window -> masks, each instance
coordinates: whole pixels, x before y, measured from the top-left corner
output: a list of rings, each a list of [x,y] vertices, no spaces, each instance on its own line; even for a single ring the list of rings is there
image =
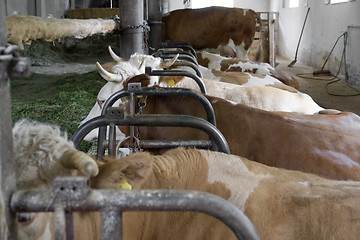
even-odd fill
[[[324,0],[324,3],[327,4],[333,4],[342,3],[356,1],[354,0]]]
[[[289,8],[298,8],[299,6],[299,0],[289,0]]]
[[[229,7],[233,7],[234,3],[234,1],[232,0],[193,0],[192,3],[192,8],[200,8],[212,6],[220,6]]]
[[[330,0],[330,3],[333,4],[339,3],[348,2],[348,0]]]

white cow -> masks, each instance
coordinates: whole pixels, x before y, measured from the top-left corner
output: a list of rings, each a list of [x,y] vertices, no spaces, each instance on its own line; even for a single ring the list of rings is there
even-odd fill
[[[317,104],[313,100],[309,95],[300,92],[293,88],[287,87],[290,89],[282,89],[270,86],[246,86],[210,80],[203,78],[202,81],[204,82],[208,95],[218,97],[232,102],[235,104],[243,104],[252,107],[268,111],[296,112],[306,114],[315,114],[324,109]],[[175,77],[161,77],[159,81],[159,86],[164,87],[170,87],[189,88],[200,92],[199,87],[195,81],[187,77],[176,77],[176,82],[174,86],[173,82]]]
[[[253,61],[236,58],[231,58],[220,56],[216,54],[211,53],[204,51],[200,51],[202,52],[197,52],[198,61],[200,65],[212,71],[214,70],[218,71],[229,72],[241,72],[250,76],[250,77],[255,76],[255,77],[260,75],[265,76],[270,76],[277,79],[283,83],[294,88],[299,89],[299,84],[296,79],[291,76],[285,72],[272,67],[272,66],[267,63],[253,62]]]

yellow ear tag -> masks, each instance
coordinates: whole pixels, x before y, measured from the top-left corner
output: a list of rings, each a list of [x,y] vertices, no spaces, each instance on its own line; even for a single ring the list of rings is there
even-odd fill
[[[122,179],[116,183],[117,190],[118,189],[132,190],[132,186],[125,180],[127,179]]]
[[[174,86],[175,84],[175,80],[174,79],[170,79],[168,82],[168,86]]]

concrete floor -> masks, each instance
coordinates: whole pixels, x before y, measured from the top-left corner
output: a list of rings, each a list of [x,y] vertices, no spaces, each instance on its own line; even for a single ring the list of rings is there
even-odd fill
[[[360,115],[360,88],[352,88],[347,85],[344,79],[340,79],[339,81],[329,84],[330,82],[334,81],[333,77],[327,77],[321,76],[322,80],[318,79],[303,78],[295,75],[300,74],[305,74],[305,77],[312,77],[313,68],[302,64],[297,61],[292,67],[288,67],[292,60],[280,57],[277,57],[276,60],[279,64],[276,68],[287,72],[295,76],[299,83],[300,87],[300,91],[306,93],[312,97],[319,105],[325,108],[331,109],[335,109],[343,111],[348,111],[353,112]],[[349,96],[351,95],[357,95],[355,96]]]

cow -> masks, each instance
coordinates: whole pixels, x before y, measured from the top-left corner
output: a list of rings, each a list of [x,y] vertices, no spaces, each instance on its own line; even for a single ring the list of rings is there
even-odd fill
[[[69,141],[66,134],[61,132],[58,126],[38,122],[27,119],[23,119],[15,123],[12,129],[15,167],[16,173],[16,184],[18,190],[44,190],[50,187],[54,178],[58,176],[74,176],[79,175],[94,176],[98,174],[99,170],[95,161],[86,154],[75,149],[73,142]],[[17,219],[18,239],[55,239],[49,235],[53,228],[53,223],[50,223],[49,218],[53,219],[53,214],[45,213],[17,213]],[[79,217],[78,213],[75,218]],[[82,227],[86,226],[85,222]]]
[[[295,89],[290,87],[287,89],[269,86],[240,86],[236,84],[214,81],[203,78],[202,80],[204,83],[207,90],[207,95],[218,97],[231,101],[237,104],[244,104],[248,106],[269,111],[275,111],[296,112],[306,114],[315,114],[324,109],[314,102],[312,98],[308,95],[300,92]],[[200,93],[200,88],[194,80],[186,77],[173,77],[160,77],[159,82],[159,86],[164,87],[170,87],[188,88],[196,90]]]
[[[91,188],[118,190],[124,186],[118,183],[126,183],[129,189],[140,190],[163,189],[186,190],[192,190],[210,193],[221,197],[230,202],[246,214],[255,226],[256,231],[261,239],[336,239],[356,239],[360,233],[360,220],[358,216],[360,209],[358,202],[360,195],[360,183],[352,181],[341,181],[329,180],[310,174],[269,167],[238,156],[204,150],[177,148],[159,156],[154,156],[147,152],[139,152],[121,159],[110,159],[98,167],[98,174],[90,179]],[[230,239],[236,239],[232,232],[215,218],[199,213],[161,212],[131,212],[123,214],[122,227],[123,239]],[[26,190],[41,189],[50,183],[63,169],[60,158],[55,152],[62,151],[61,145],[53,144],[53,151],[43,155],[44,149],[35,143],[49,140],[49,136],[40,136],[26,136],[37,140],[20,151],[21,156],[17,160],[26,164],[33,163],[32,167],[39,167],[39,175],[32,175],[32,182],[27,182],[28,186],[24,186]],[[24,213],[19,213],[17,230],[19,239],[54,239],[54,220],[53,213],[38,213],[29,217],[20,217]],[[96,212],[74,212],[73,216],[74,230],[74,239],[100,239],[100,215]],[[59,164],[52,164],[50,171],[45,173],[41,167],[44,161],[51,160]],[[44,172],[48,177],[47,182],[39,178]],[[39,152],[45,159],[36,157]]]
[[[359,137],[360,131],[360,117],[353,113],[327,109],[313,115],[285,112],[272,112],[254,108],[215,97],[206,95],[213,107],[215,114],[217,127],[227,140],[231,153],[240,156],[271,166],[294,170],[299,170],[320,175],[328,178],[346,180],[360,180],[360,141]],[[142,114],[181,114],[194,116],[206,119],[206,114],[203,106],[197,101],[192,98],[184,96],[173,96],[169,97],[155,96],[148,96],[146,100],[146,107],[142,108]],[[139,127],[139,136],[141,140],[170,140],[207,139],[206,134],[199,130],[186,128],[179,131],[177,127]],[[129,127],[119,126],[121,132],[128,136],[130,135]],[[156,154],[163,153],[165,149],[148,149]],[[129,102],[125,98],[122,104],[125,108],[129,110]]]
[[[198,50],[205,49],[216,49],[217,52],[225,46],[226,46],[232,49],[238,58],[247,59],[248,57],[247,53],[253,41],[256,30],[256,22],[261,23],[261,18],[257,13],[250,9],[215,7],[206,7],[208,8],[194,9],[180,9],[172,11],[162,17],[162,41],[168,40],[175,41],[179,41],[188,43]],[[260,56],[261,48],[261,44],[257,55]]]
[[[279,80],[283,83],[294,88],[299,89],[299,85],[298,81],[287,73],[278,69],[274,68],[268,63],[260,63],[242,59],[236,58],[230,58],[221,56],[217,54],[210,53],[205,51],[198,51],[197,54],[198,63],[202,66],[208,69],[213,70],[229,72],[248,72],[249,75],[255,74],[264,75],[269,75]]]

